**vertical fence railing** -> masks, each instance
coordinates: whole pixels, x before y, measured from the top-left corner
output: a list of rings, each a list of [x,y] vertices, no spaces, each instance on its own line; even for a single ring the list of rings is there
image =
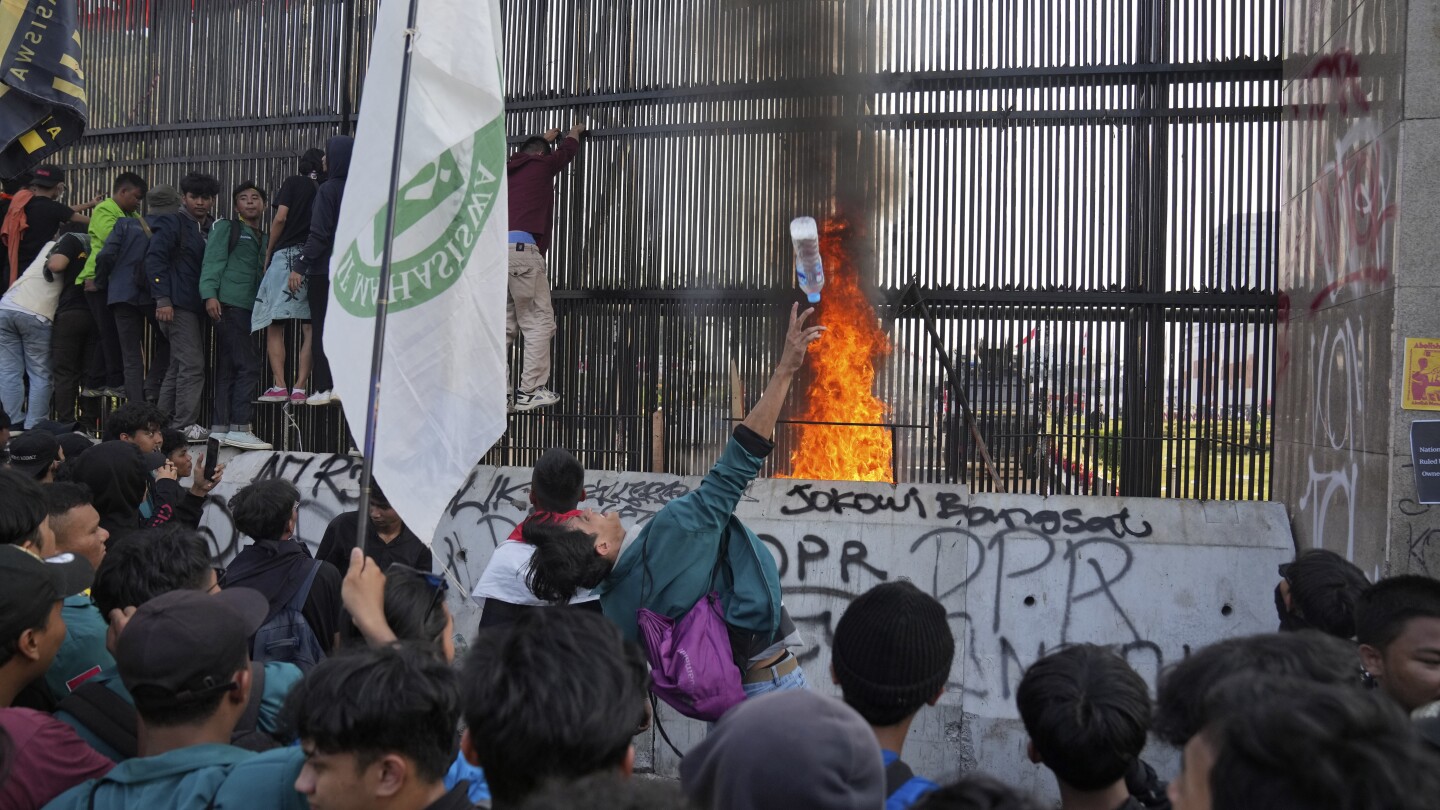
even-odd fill
[[[990,489],[923,325],[897,307],[899,292],[914,280],[927,298],[1009,491],[1264,499],[1270,492],[1270,404],[1274,373],[1280,54],[1278,0],[1242,4],[1187,0],[1055,0],[938,4],[917,0],[792,0],[782,3],[504,0],[508,129],[512,139],[579,121],[591,127],[580,156],[558,179],[554,248],[549,257],[557,320],[552,383],[563,401],[550,410],[516,415],[487,462],[525,465],[549,445],[571,446],[590,467],[703,473],[739,413],[758,396],[780,343],[782,312],[795,297],[785,225],[796,214],[847,218],[856,234],[847,246],[895,349],[878,373],[877,391],[890,405],[899,481],[964,482]],[[93,129],[63,156],[77,194],[95,194],[123,169],[172,185],[190,169],[214,172],[226,187],[249,177],[276,189],[304,150],[354,126],[377,0],[210,0],[195,4],[119,0],[84,19]],[[256,431],[285,447],[341,452],[351,446],[338,409],[259,407]],[[786,473],[795,435],[782,427],[770,471]]]

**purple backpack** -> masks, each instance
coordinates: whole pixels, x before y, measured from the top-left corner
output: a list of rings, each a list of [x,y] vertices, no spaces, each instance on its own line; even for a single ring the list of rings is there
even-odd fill
[[[739,668],[734,662],[728,633],[718,592],[711,591],[677,621],[643,608],[637,610],[637,620],[652,672],[652,692],[686,717],[707,721],[717,721],[725,712],[745,699]]]

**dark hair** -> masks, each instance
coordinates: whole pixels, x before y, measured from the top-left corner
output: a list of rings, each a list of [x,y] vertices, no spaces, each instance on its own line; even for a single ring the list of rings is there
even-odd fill
[[[182,178],[179,185],[182,194],[205,198],[217,197],[220,192],[220,183],[213,175],[199,172],[190,172]]]
[[[188,441],[184,433],[173,428],[167,427],[162,430],[162,446],[163,452],[167,459],[177,451],[183,448],[188,449]]]
[[[370,487],[371,499],[371,503],[383,509],[387,509],[391,507],[391,503],[388,497],[380,486],[379,483],[372,478]]]
[[[544,154],[549,153],[552,147],[552,143],[542,136],[531,136],[522,143],[520,151],[523,153],[536,154]]]
[[[253,482],[239,490],[229,501],[233,522],[240,532],[256,540],[277,540],[284,534],[299,498],[299,491],[291,481],[280,478],[272,478]]]
[[[141,430],[163,430],[168,421],[167,415],[156,406],[145,402],[128,402],[112,412],[104,424],[104,440],[119,440],[123,434],[133,436]]]
[[[47,519],[47,514],[42,487],[35,479],[10,468],[0,468],[0,544],[22,545],[34,542],[39,538],[41,524]]]
[[[43,631],[48,625],[54,606],[59,599],[51,600],[36,600],[18,609],[18,616],[11,618],[7,617],[7,626],[15,628],[14,635],[8,638],[0,638],[0,667],[4,666],[18,653],[20,636],[27,630]]]
[[[442,608],[444,589],[431,585],[426,573],[396,562],[387,569],[383,600],[384,615],[390,628],[398,639],[414,643],[437,653],[442,643],[440,637],[445,628],[448,614]]]
[[[526,579],[526,584],[538,599],[553,603],[567,603],[580,588],[595,588],[609,573],[614,564],[596,552],[595,536],[578,529],[571,529],[567,523],[530,520],[522,524],[522,540],[535,547]]]
[[[1166,742],[1180,748],[1209,721],[1207,697],[1224,680],[1235,675],[1278,675],[1308,681],[1360,689],[1364,687],[1362,663],[1355,645],[1315,630],[1302,630],[1294,633],[1274,633],[1227,639],[1205,647],[1166,669],[1159,679],[1152,732]]]
[[[109,547],[95,575],[91,591],[92,599],[104,617],[112,610],[141,605],[156,596],[176,590],[199,590],[205,586],[212,563],[208,544],[198,532],[183,526],[172,526],[164,529],[142,531],[122,538]]]
[[[287,732],[314,745],[316,750],[326,753],[352,753],[362,769],[388,753],[397,753],[414,762],[420,778],[431,783],[441,781],[455,758],[455,731],[459,714],[459,689],[454,669],[430,654],[399,644],[374,649],[362,648],[325,659],[288,693],[280,719]]]
[[[299,163],[299,173],[303,175],[307,175],[323,171],[324,149],[312,148],[307,150],[301,157]]]
[[[1300,553],[1293,562],[1282,567],[1282,575],[1290,586],[1290,616],[1292,623],[1312,627],[1340,638],[1351,639],[1356,634],[1355,619],[1356,605],[1361,593],[1370,586],[1370,582],[1359,568],[1339,555],[1324,549],[1310,549]]]
[[[915,810],[1042,810],[1042,805],[1030,796],[985,774],[971,773],[955,783],[938,789],[927,794],[914,806]]]
[[[90,488],[85,484],[69,482],[57,482],[42,487],[45,506],[50,517],[59,517],[78,507],[93,504],[93,494]]]
[[[1404,575],[1381,580],[1363,593],[1359,599],[1356,619],[1357,641],[1382,651],[1403,632],[1408,621],[1415,618],[1440,618],[1440,581],[1419,575]]]
[[[1221,705],[1219,718],[1200,734],[1216,755],[1209,776],[1212,807],[1279,810],[1346,810],[1353,808],[1404,810],[1434,807],[1440,788],[1435,763],[1399,707],[1373,693],[1281,677],[1245,677],[1228,679],[1213,698]]]
[[[112,188],[112,192],[118,192],[127,187],[132,187],[141,190],[142,196],[148,193],[148,183],[143,177],[136,173],[130,172],[122,172],[116,177]]]
[[[264,201],[268,202],[268,195],[266,191],[258,186],[256,182],[252,179],[248,179],[243,181],[234,187],[231,198],[232,203],[244,192],[250,190],[256,191]]]
[[[564,779],[550,780],[522,803],[517,810],[568,810],[580,806],[593,810],[688,810],[692,807],[675,781],[657,779],[623,778],[618,773],[600,772],[572,780]]]
[[[191,700],[176,704],[172,692],[158,687],[141,686],[130,690],[137,711],[144,720],[146,725],[152,727],[172,727],[190,725],[206,720],[214,715],[229,692],[219,691],[204,694]],[[248,652],[243,648],[232,651],[229,660],[223,662],[224,670],[233,673],[247,669],[249,659]]]
[[[532,473],[531,492],[537,508],[550,512],[567,512],[576,509],[583,495],[585,470],[573,454],[563,448],[550,448],[538,459]]]
[[[1090,644],[1079,644],[1062,649],[1035,662],[1025,673],[1016,692],[1017,706],[1026,730],[1041,759],[1062,783],[1083,791],[1101,790],[1124,778],[1145,745],[1151,710],[1147,686],[1141,677],[1113,650]]]
[[[614,623],[591,611],[547,610],[526,611],[515,623],[482,631],[474,640],[463,669],[464,711],[471,742],[497,803],[515,804],[548,778],[575,778],[621,765],[643,717],[649,678],[644,657],[635,645],[626,643]]]

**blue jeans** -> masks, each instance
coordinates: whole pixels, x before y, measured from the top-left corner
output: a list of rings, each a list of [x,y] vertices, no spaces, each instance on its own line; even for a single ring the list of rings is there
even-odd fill
[[[771,692],[796,689],[808,689],[809,685],[802,667],[797,666],[792,672],[760,683],[746,683],[741,685],[747,699],[753,698]]]
[[[24,425],[28,430],[48,416],[52,385],[50,363],[52,324],[41,320],[32,314],[0,308],[0,402],[12,423],[18,423],[24,400],[24,375],[28,374],[31,383]]]

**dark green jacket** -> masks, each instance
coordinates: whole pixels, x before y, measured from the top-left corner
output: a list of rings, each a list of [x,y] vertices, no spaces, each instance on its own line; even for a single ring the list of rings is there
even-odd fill
[[[205,251],[199,285],[202,302],[215,297],[224,305],[252,310],[264,272],[264,238],[263,233],[235,219],[217,221],[212,227]],[[237,226],[242,229],[233,251],[230,250],[231,230]]]
[[[641,606],[674,619],[684,615],[705,595],[723,539],[728,539],[727,565],[721,565],[716,581],[728,624],[764,636],[772,636],[780,625],[781,599],[779,576],[773,557],[762,541],[733,514],[747,486],[759,473],[764,463],[732,437],[718,461],[696,490],[669,503],[628,542],[610,575],[596,589],[605,615],[618,625],[627,639],[638,640],[637,611]]]

